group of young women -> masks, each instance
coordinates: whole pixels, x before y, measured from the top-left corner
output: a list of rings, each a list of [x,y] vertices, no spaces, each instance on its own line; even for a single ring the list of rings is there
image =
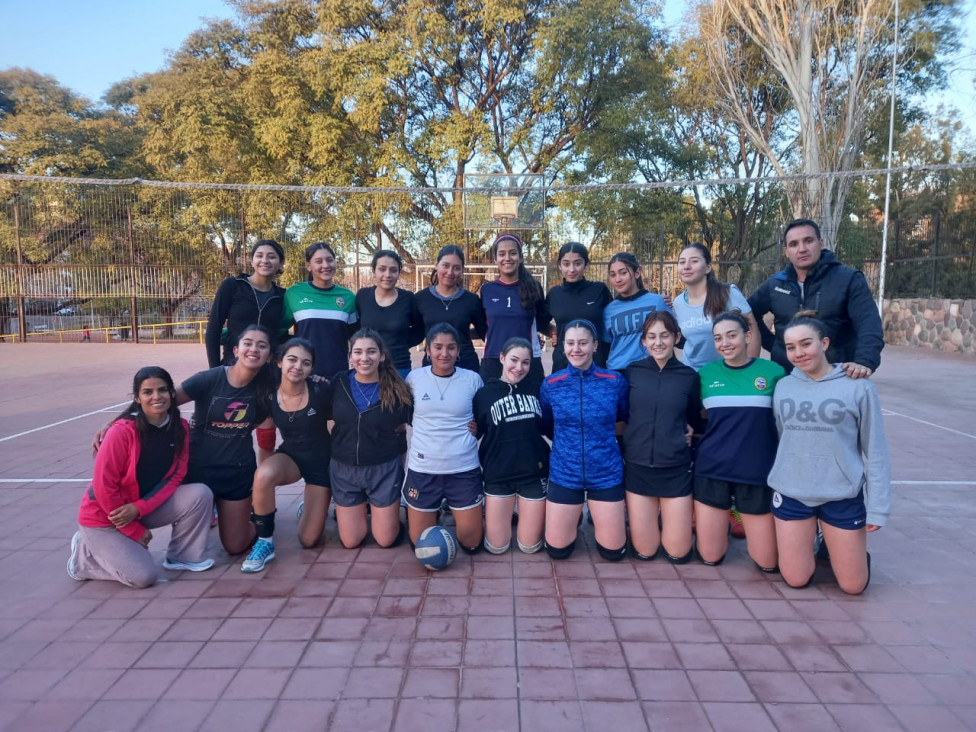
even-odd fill
[[[760,358],[755,323],[739,290],[714,278],[707,248],[695,243],[680,253],[679,273],[687,288],[671,303],[644,288],[637,258],[622,252],[612,257],[607,276],[617,298],[601,283],[587,280],[588,251],[576,241],[565,244],[557,257],[563,281],[546,295],[524,267],[521,240],[505,233],[491,247],[500,276],[475,295],[463,288],[464,254],[457,246],[440,250],[430,288],[415,295],[396,287],[403,262],[394,251],[379,250],[371,261],[376,285],[354,294],[334,284],[335,253],[323,243],[305,251],[310,280],[279,293],[272,279],[284,256],[276,242],[260,241],[252,253],[253,276],[225,281],[218,295],[227,329],[228,363],[200,373],[176,387],[162,368],[136,374],[135,399],[107,431],[96,456],[95,478],[83,502],[67,570],[77,579],[110,577],[139,587],[152,582],[156,572],[146,550],[152,527],[175,524],[164,567],[199,571],[213,564],[203,556],[211,507],[205,485],[217,502],[221,543],[230,554],[248,553],[241,570],[260,571],[274,558],[275,487],[305,479],[305,496],[299,510],[299,539],[306,548],[320,541],[330,501],[335,501],[340,542],[349,549],[360,545],[370,532],[379,546],[396,546],[408,534],[412,543],[450,509],[462,551],[507,552],[515,523],[518,548],[562,559],[573,553],[584,501],[589,508],[598,552],[605,560],[651,560],[661,552],[673,563],[720,564],[728,548],[728,514],[733,505],[742,516],[749,555],[763,572],[780,571],[789,585],[804,586],[814,574],[814,540],[820,526],[839,584],[846,592],[862,592],[870,576],[864,534],[884,524],[889,500],[887,457],[876,392],[868,380],[855,381],[827,363],[824,326],[809,313],[796,319],[784,334],[794,373]],[[555,344],[553,375],[544,377],[537,334],[549,332]],[[271,368],[272,350],[281,329],[294,324],[296,335],[277,349],[277,372]],[[424,366],[410,371],[410,347],[425,341]],[[194,401],[193,428],[180,419],[178,405]],[[486,341],[480,364],[471,335]],[[407,528],[399,523],[401,498],[407,507]],[[104,550],[125,538],[127,551]]]

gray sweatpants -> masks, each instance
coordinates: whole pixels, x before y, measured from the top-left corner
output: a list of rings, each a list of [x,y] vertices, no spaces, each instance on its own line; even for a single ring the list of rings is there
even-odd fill
[[[158,578],[158,569],[149,550],[113,527],[89,527],[79,526],[81,535],[74,565],[75,574],[81,579],[114,580],[131,587],[140,588],[151,586]],[[209,534],[212,511],[212,493],[206,485],[199,483],[181,484],[172,496],[149,515],[140,518],[140,522],[150,530],[173,524],[172,535],[166,556],[173,561],[197,562],[204,559]]]

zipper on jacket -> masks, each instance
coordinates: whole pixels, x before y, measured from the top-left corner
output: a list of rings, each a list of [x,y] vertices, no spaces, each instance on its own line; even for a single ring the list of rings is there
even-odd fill
[[[579,376],[580,392],[580,401],[579,399],[581,442],[581,466],[582,488],[585,492],[586,488],[586,470],[585,457],[586,453],[585,442],[585,422],[584,415],[583,392],[584,375],[581,371]]]
[[[258,297],[256,288],[248,280],[248,285],[250,288],[255,299],[255,303],[258,310],[257,325],[263,325],[262,320],[263,310],[274,298],[281,297],[274,292],[275,285],[272,282],[272,293],[262,306]]]

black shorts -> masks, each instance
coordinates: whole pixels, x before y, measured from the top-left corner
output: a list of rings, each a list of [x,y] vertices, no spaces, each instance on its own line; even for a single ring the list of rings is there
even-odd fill
[[[572,489],[550,482],[548,488],[547,499],[554,503],[568,505],[581,505],[587,500],[606,502],[624,501],[625,493],[623,483],[604,489]]]
[[[453,510],[464,510],[480,506],[484,499],[481,467],[452,474],[429,474],[408,470],[402,494],[409,507],[422,512],[433,512],[439,509],[443,500],[447,501],[448,506]]]
[[[730,510],[734,506],[741,514],[754,515],[765,515],[770,513],[770,505],[773,491],[768,486],[737,483],[695,475],[694,480],[693,499],[706,505],[725,510]]]
[[[693,485],[693,473],[690,465],[671,467],[651,467],[626,463],[624,484],[627,492],[643,496],[659,498],[675,498],[688,496],[692,493]]]
[[[540,357],[532,357],[529,371],[524,378],[523,382],[529,393],[537,394],[545,377],[544,369]],[[501,378],[502,372],[502,365],[499,357],[486,357],[482,358],[480,366],[480,374],[485,382],[489,378]]]
[[[358,506],[367,503],[378,508],[383,508],[399,503],[401,490],[404,482],[404,470],[401,458],[397,457],[389,461],[376,465],[357,466],[333,459],[330,468],[332,495],[336,505],[346,508]]]
[[[525,500],[543,500],[547,497],[548,485],[548,478],[510,482],[485,483],[484,492],[487,496],[503,498],[517,496]]]
[[[250,498],[252,491],[255,467],[231,465],[233,466],[191,466],[183,483],[202,483],[208,486],[216,499],[231,501],[238,501]]]
[[[326,453],[327,457],[323,460],[321,454],[308,451],[301,451],[289,448],[283,444],[276,450],[276,454],[280,453],[292,459],[298,468],[305,483],[327,487],[331,486],[330,469],[330,459]]]

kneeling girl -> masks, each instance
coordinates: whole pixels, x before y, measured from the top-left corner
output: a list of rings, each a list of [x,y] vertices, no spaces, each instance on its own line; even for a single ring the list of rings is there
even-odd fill
[[[781,441],[768,482],[774,491],[772,502],[782,577],[792,587],[803,587],[811,582],[815,567],[813,547],[819,521],[837,583],[846,594],[861,594],[870,580],[870,556],[867,552],[867,533],[876,531],[886,523],[890,508],[890,465],[878,393],[869,379],[851,379],[841,364],[831,364],[825,355],[830,344],[823,324],[812,311],[801,311],[783,331],[787,356],[794,370],[775,387],[774,412]]]

